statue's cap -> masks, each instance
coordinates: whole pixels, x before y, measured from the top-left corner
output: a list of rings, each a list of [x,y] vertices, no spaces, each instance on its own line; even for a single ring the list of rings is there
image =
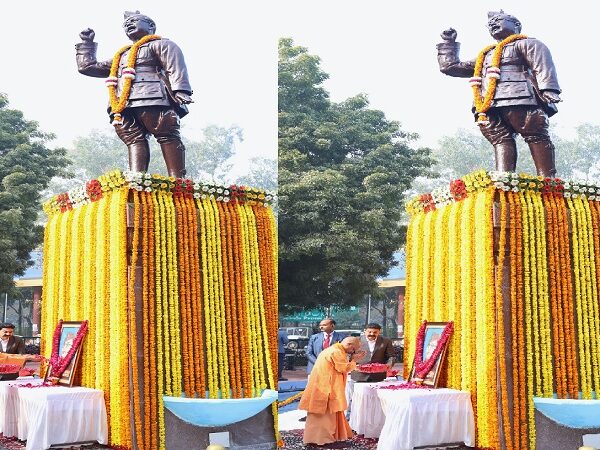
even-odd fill
[[[133,17],[137,17],[145,20],[153,24],[155,23],[149,16],[142,14],[141,14],[139,10],[135,10],[137,11],[125,11],[124,14],[124,21],[126,21],[130,18]]]
[[[520,23],[520,21],[514,16],[507,14],[501,9],[500,11],[489,11],[487,15],[488,15],[488,21],[497,18],[495,17],[499,17],[510,20],[516,23]]]

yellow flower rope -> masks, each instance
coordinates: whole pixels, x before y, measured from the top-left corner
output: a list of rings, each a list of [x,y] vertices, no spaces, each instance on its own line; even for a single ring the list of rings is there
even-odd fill
[[[494,49],[491,67],[499,70],[502,56],[502,51],[506,45],[520,39],[526,39],[528,36],[521,34],[514,34],[493,45],[486,46],[478,55],[475,65],[473,77],[481,77],[485,56],[490,50]],[[474,99],[475,109],[478,114],[478,122],[484,123],[488,120],[486,113],[492,105],[496,90],[497,82],[497,78],[490,77],[488,87],[483,97],[480,91],[480,87],[476,84],[472,86]]]
[[[460,242],[460,225],[463,202],[458,202],[446,207],[449,209],[448,228],[448,300],[448,319],[454,321],[454,332],[455,336],[462,336],[463,329],[460,303],[461,293],[461,275],[462,267],[459,266],[461,253]],[[460,390],[462,381],[461,368],[462,355],[460,350],[461,344],[461,339],[454,338],[450,340],[448,357],[449,365],[449,375],[448,386]]]
[[[123,84],[120,98],[117,95],[117,88],[116,84],[119,66],[122,54],[129,50],[127,62],[127,69],[135,69],[138,51],[141,46],[153,40],[162,39],[157,35],[146,35],[137,41],[132,45],[127,45],[119,49],[113,58],[111,66],[109,78],[112,82],[108,84],[109,98],[111,111],[114,115],[114,119],[113,124],[116,125],[122,123],[121,113],[125,108],[129,99],[133,78],[126,76]]]

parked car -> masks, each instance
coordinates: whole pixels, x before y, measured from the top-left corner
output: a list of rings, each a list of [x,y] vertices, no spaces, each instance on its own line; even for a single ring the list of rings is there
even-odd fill
[[[391,338],[395,351],[395,359],[398,363],[403,361],[404,351],[404,337],[399,337],[397,338]]]
[[[299,351],[303,352],[308,342],[310,335],[310,329],[307,327],[281,327],[280,330],[286,330],[288,337],[288,343],[286,347],[286,353],[296,353]]]

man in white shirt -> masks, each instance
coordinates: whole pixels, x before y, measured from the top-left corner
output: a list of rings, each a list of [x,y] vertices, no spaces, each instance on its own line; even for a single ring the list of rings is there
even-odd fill
[[[365,352],[364,357],[356,362],[358,365],[370,363],[376,363],[387,364],[389,370],[393,367],[395,359],[395,351],[391,339],[382,337],[381,335],[381,325],[377,323],[368,323],[365,329],[362,337],[361,335],[361,345],[360,349]],[[384,380],[387,376],[387,372],[366,373],[354,370],[347,382],[346,393],[348,407],[346,416],[349,417],[351,406],[355,382],[379,382]]]
[[[14,335],[14,330],[15,326],[11,323],[0,323],[0,350],[2,353],[17,354],[25,354],[25,345],[24,340]]]

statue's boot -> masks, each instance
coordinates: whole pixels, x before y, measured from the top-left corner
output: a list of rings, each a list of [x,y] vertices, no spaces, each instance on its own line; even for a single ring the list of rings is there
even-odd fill
[[[517,156],[517,152],[516,143],[513,141],[506,141],[496,144],[494,147],[495,152],[496,170],[504,172],[514,172],[516,169]]]
[[[142,141],[128,145],[129,165],[129,169],[133,171],[140,171],[147,172],[149,164],[150,158],[150,154],[149,145],[148,141]]]
[[[555,156],[555,148],[551,141],[542,141],[540,142],[533,142],[528,144],[538,175],[552,178],[556,177]]]
[[[185,164],[185,146],[179,141],[160,142],[161,149],[167,168],[168,175],[178,178],[182,178],[186,175]]]

